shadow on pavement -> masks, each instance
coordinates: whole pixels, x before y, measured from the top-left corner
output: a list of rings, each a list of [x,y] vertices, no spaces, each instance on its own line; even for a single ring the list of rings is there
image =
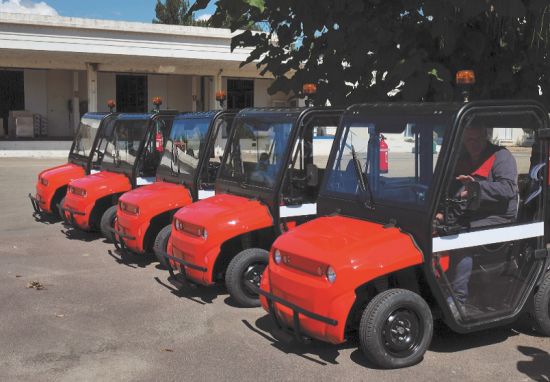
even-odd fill
[[[293,354],[312,362],[324,366],[331,364],[338,364],[337,359],[342,349],[352,348],[358,346],[352,340],[340,345],[335,345],[315,340],[307,341],[310,343],[302,343],[293,338],[290,342],[284,340],[278,339],[278,335],[274,331],[276,328],[270,317],[267,315],[256,320],[255,325],[253,325],[246,320],[242,320],[243,324],[249,329],[269,341],[273,347],[287,354]],[[373,368],[374,365],[367,365],[363,359],[360,364]]]
[[[519,361],[517,364],[517,370],[529,377],[531,379],[538,382],[550,382],[550,354],[543,350],[534,347],[522,346],[518,346],[517,348],[519,352],[526,356],[531,357],[531,359],[527,361]]]
[[[115,259],[117,263],[122,264],[135,269],[140,268],[144,268],[157,261],[155,257],[147,254],[144,255],[124,254],[118,251],[108,250],[108,254]],[[120,255],[119,256],[115,255],[115,252]]]
[[[64,229],[60,230],[69,240],[76,240],[80,241],[89,242],[95,241],[102,238],[101,232],[88,232],[72,228],[68,229]]]
[[[34,212],[32,215],[34,218],[36,222],[45,224],[49,225],[53,225],[59,223],[61,223],[61,220],[58,214],[41,214]]]
[[[181,298],[184,298],[202,305],[211,304],[217,298],[221,295],[226,293],[224,285],[217,285],[206,287],[198,286],[194,288],[190,288],[184,287],[178,289],[166,282],[164,282],[157,277],[153,278],[161,285],[168,289],[174,295]],[[168,277],[168,271],[167,273],[167,279]]]

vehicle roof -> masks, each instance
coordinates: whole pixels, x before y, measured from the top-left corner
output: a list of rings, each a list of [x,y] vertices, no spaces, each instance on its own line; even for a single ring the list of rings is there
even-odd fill
[[[178,111],[174,110],[162,110],[156,113],[126,113],[120,114],[117,118],[117,120],[146,120],[152,118],[156,116],[167,115],[174,115],[178,114]]]
[[[424,115],[445,114],[449,115],[456,114],[462,109],[480,106],[486,107],[497,106],[516,106],[527,105],[541,107],[540,103],[530,100],[491,100],[489,101],[453,102],[416,102],[372,103],[357,104],[349,107],[344,114],[344,116],[357,115],[391,115],[395,116],[400,115]]]
[[[184,119],[210,118],[212,118],[218,114],[227,113],[236,113],[239,111],[230,109],[228,110],[213,110],[197,112],[185,112],[178,114],[175,118],[175,120]]]
[[[95,119],[101,119],[108,115],[108,114],[112,114],[108,112],[87,112],[89,113],[85,113],[82,117],[84,120],[84,118]]]

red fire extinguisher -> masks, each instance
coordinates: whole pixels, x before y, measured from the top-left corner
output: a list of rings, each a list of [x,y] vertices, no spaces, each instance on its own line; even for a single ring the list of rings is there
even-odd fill
[[[388,146],[385,141],[385,138],[381,133],[380,138],[380,173],[388,173],[388,164],[389,162],[388,157],[388,153],[389,149]]]
[[[163,137],[161,133],[159,131],[156,136],[156,150],[160,152],[164,151],[163,150]]]

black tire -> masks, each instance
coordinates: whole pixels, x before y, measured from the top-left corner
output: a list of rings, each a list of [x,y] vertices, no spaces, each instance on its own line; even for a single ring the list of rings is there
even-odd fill
[[[68,224],[68,221],[65,214],[65,211],[61,210],[63,209],[58,208],[58,212],[62,222]],[[63,207],[64,206],[66,197],[63,197],[60,202],[59,205]]]
[[[534,330],[543,335],[550,336],[550,272],[547,272],[543,281],[534,297],[534,302],[531,314],[533,326]]]
[[[172,226],[173,225],[169,224],[162,229],[158,234],[155,239],[154,243],[154,247],[155,247],[167,253],[167,247],[168,243],[171,233]],[[159,255],[155,253],[155,255],[161,267],[168,269],[170,265],[165,257]]]
[[[109,243],[113,242],[112,237],[112,233],[104,226],[107,225],[110,227],[114,228],[116,219],[117,209],[117,204],[108,208],[102,216],[100,224],[100,229],[103,236]]]
[[[389,369],[408,367],[421,361],[431,341],[433,332],[433,319],[429,307],[422,297],[410,291],[402,289],[390,289],[379,294],[373,298],[364,311],[361,319],[359,332],[361,348],[371,362],[381,367]]]
[[[260,285],[261,277],[269,262],[269,252],[263,249],[257,248],[253,248],[242,251],[232,259],[228,267],[225,279],[227,289],[230,295],[240,307],[260,307],[260,302],[259,295],[253,292],[244,285],[246,281],[251,280],[258,286]]]

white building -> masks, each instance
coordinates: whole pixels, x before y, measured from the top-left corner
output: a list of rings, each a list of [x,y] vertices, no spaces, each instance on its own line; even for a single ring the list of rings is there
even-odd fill
[[[197,111],[221,108],[215,100],[215,91],[224,90],[228,93],[227,107],[263,107],[291,105],[286,94],[268,95],[267,90],[273,79],[260,76],[255,64],[238,67],[247,57],[250,50],[238,49],[231,53],[230,46],[232,34],[228,29],[205,28],[33,15],[0,13],[0,118],[4,119],[4,132],[7,132],[7,119],[10,110],[27,110],[48,119],[48,137],[71,138],[82,114],[87,111],[108,111],[107,100],[114,99],[117,103],[117,112],[146,112],[153,108],[152,97],[163,97],[163,108],[177,109],[181,111]]]

